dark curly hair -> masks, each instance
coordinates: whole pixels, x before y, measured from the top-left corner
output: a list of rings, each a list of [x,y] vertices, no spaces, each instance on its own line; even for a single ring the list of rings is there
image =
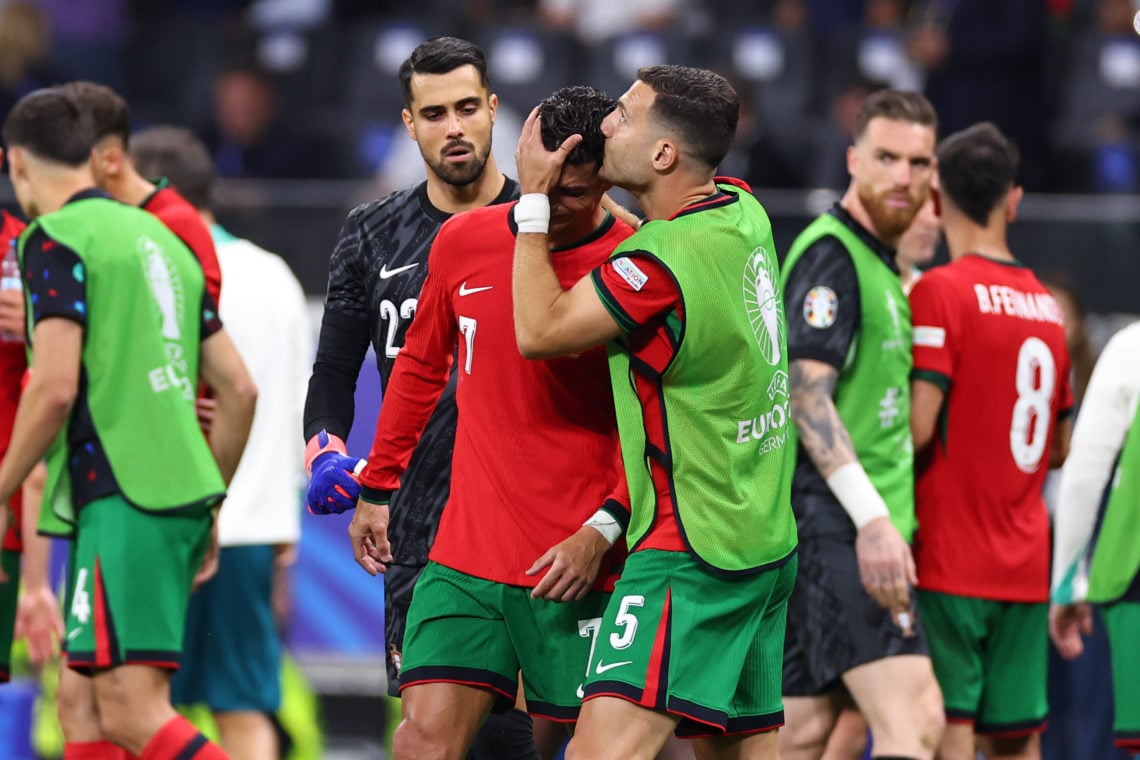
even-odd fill
[[[567,155],[566,164],[575,166],[593,163],[600,167],[604,156],[604,137],[601,132],[601,122],[616,107],[616,101],[600,90],[587,86],[571,86],[560,88],[540,103],[540,113],[543,143],[547,149],[552,151],[573,134],[582,134],[583,140]]]

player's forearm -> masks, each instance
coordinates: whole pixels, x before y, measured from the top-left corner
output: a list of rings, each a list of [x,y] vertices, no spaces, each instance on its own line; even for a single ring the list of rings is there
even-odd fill
[[[354,399],[357,378],[368,348],[369,338],[366,315],[348,315],[325,308],[316,354],[305,400],[304,421],[304,437],[306,442],[323,429],[343,439],[347,437],[352,425],[355,410]]]
[[[21,535],[23,546],[22,578],[26,588],[30,589],[45,588],[49,586],[50,539],[37,534],[37,528],[46,479],[46,468],[42,462],[37,464],[23,485],[22,528]]]
[[[838,469],[847,464],[858,462],[852,441],[839,415],[832,397],[838,377],[838,372],[822,362],[807,360],[797,360],[792,362],[789,369],[790,391],[790,411],[798,432],[801,444],[824,479],[828,478]]]
[[[209,441],[210,448],[225,483],[229,485],[240,462],[252,425],[256,405],[257,389],[251,382],[234,386],[217,392],[217,408],[213,425],[210,432]]]
[[[512,288],[516,337],[520,353],[527,358],[542,358],[563,353],[564,349],[560,336],[562,329],[559,306],[565,293],[553,267],[548,249],[548,238],[546,234],[520,233],[516,242]]]

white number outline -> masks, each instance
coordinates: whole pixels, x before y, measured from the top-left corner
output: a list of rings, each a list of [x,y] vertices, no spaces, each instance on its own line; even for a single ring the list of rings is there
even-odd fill
[[[1012,411],[1010,431],[1010,447],[1013,460],[1018,469],[1026,473],[1036,472],[1044,455],[1050,427],[1051,405],[1056,383],[1056,370],[1053,356],[1047,344],[1039,338],[1030,336],[1022,344],[1018,353],[1015,383],[1018,397]]]
[[[464,372],[470,376],[472,369],[474,344],[477,328],[477,320],[470,317],[459,315],[458,320],[459,329],[460,333],[464,335],[466,346],[466,354],[464,364]]]
[[[631,646],[636,635],[638,624],[636,616],[630,611],[630,607],[643,607],[645,603],[645,597],[641,595],[626,595],[621,601],[618,612],[615,618],[615,624],[625,629],[620,635],[616,632],[610,634],[609,642],[611,647],[616,650],[624,650]]]
[[[383,299],[380,304],[380,316],[382,320],[387,320],[385,347],[385,354],[388,359],[395,359],[402,347],[395,345],[396,336],[398,332],[401,319],[409,320],[414,317],[418,302],[418,298],[408,298],[403,301],[398,309],[395,303],[388,299]]]

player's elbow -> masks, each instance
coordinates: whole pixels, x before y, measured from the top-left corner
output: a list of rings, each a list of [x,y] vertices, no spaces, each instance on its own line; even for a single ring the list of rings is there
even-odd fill
[[[1068,437],[1066,436],[1057,435],[1054,440],[1051,449],[1049,459],[1049,468],[1054,469],[1062,467],[1066,461],[1070,448]]]
[[[911,430],[914,450],[916,453],[924,451],[933,442],[935,430],[934,424],[926,424],[912,420]]]
[[[516,341],[520,354],[526,359],[542,359],[557,355],[551,344],[549,337],[535,330],[530,329],[516,322]]]

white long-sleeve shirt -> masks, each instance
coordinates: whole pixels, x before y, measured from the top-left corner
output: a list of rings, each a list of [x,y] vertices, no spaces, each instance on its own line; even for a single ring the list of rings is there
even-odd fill
[[[304,481],[302,419],[304,402],[313,356],[313,334],[303,289],[285,261],[248,241],[233,236],[215,224],[211,228],[222,272],[223,286],[219,312],[224,325],[260,391],[249,440],[219,515],[219,538],[221,546],[292,543],[299,539],[302,506],[301,491]]]
[[[1140,390],[1140,321],[1122,329],[1108,342],[1095,367],[1075,423],[1070,451],[1062,471],[1055,522],[1055,541],[1052,577],[1052,598],[1056,603],[1083,602],[1088,592],[1088,547],[1093,535],[1100,503],[1114,471],[1114,464],[1135,416]]]

